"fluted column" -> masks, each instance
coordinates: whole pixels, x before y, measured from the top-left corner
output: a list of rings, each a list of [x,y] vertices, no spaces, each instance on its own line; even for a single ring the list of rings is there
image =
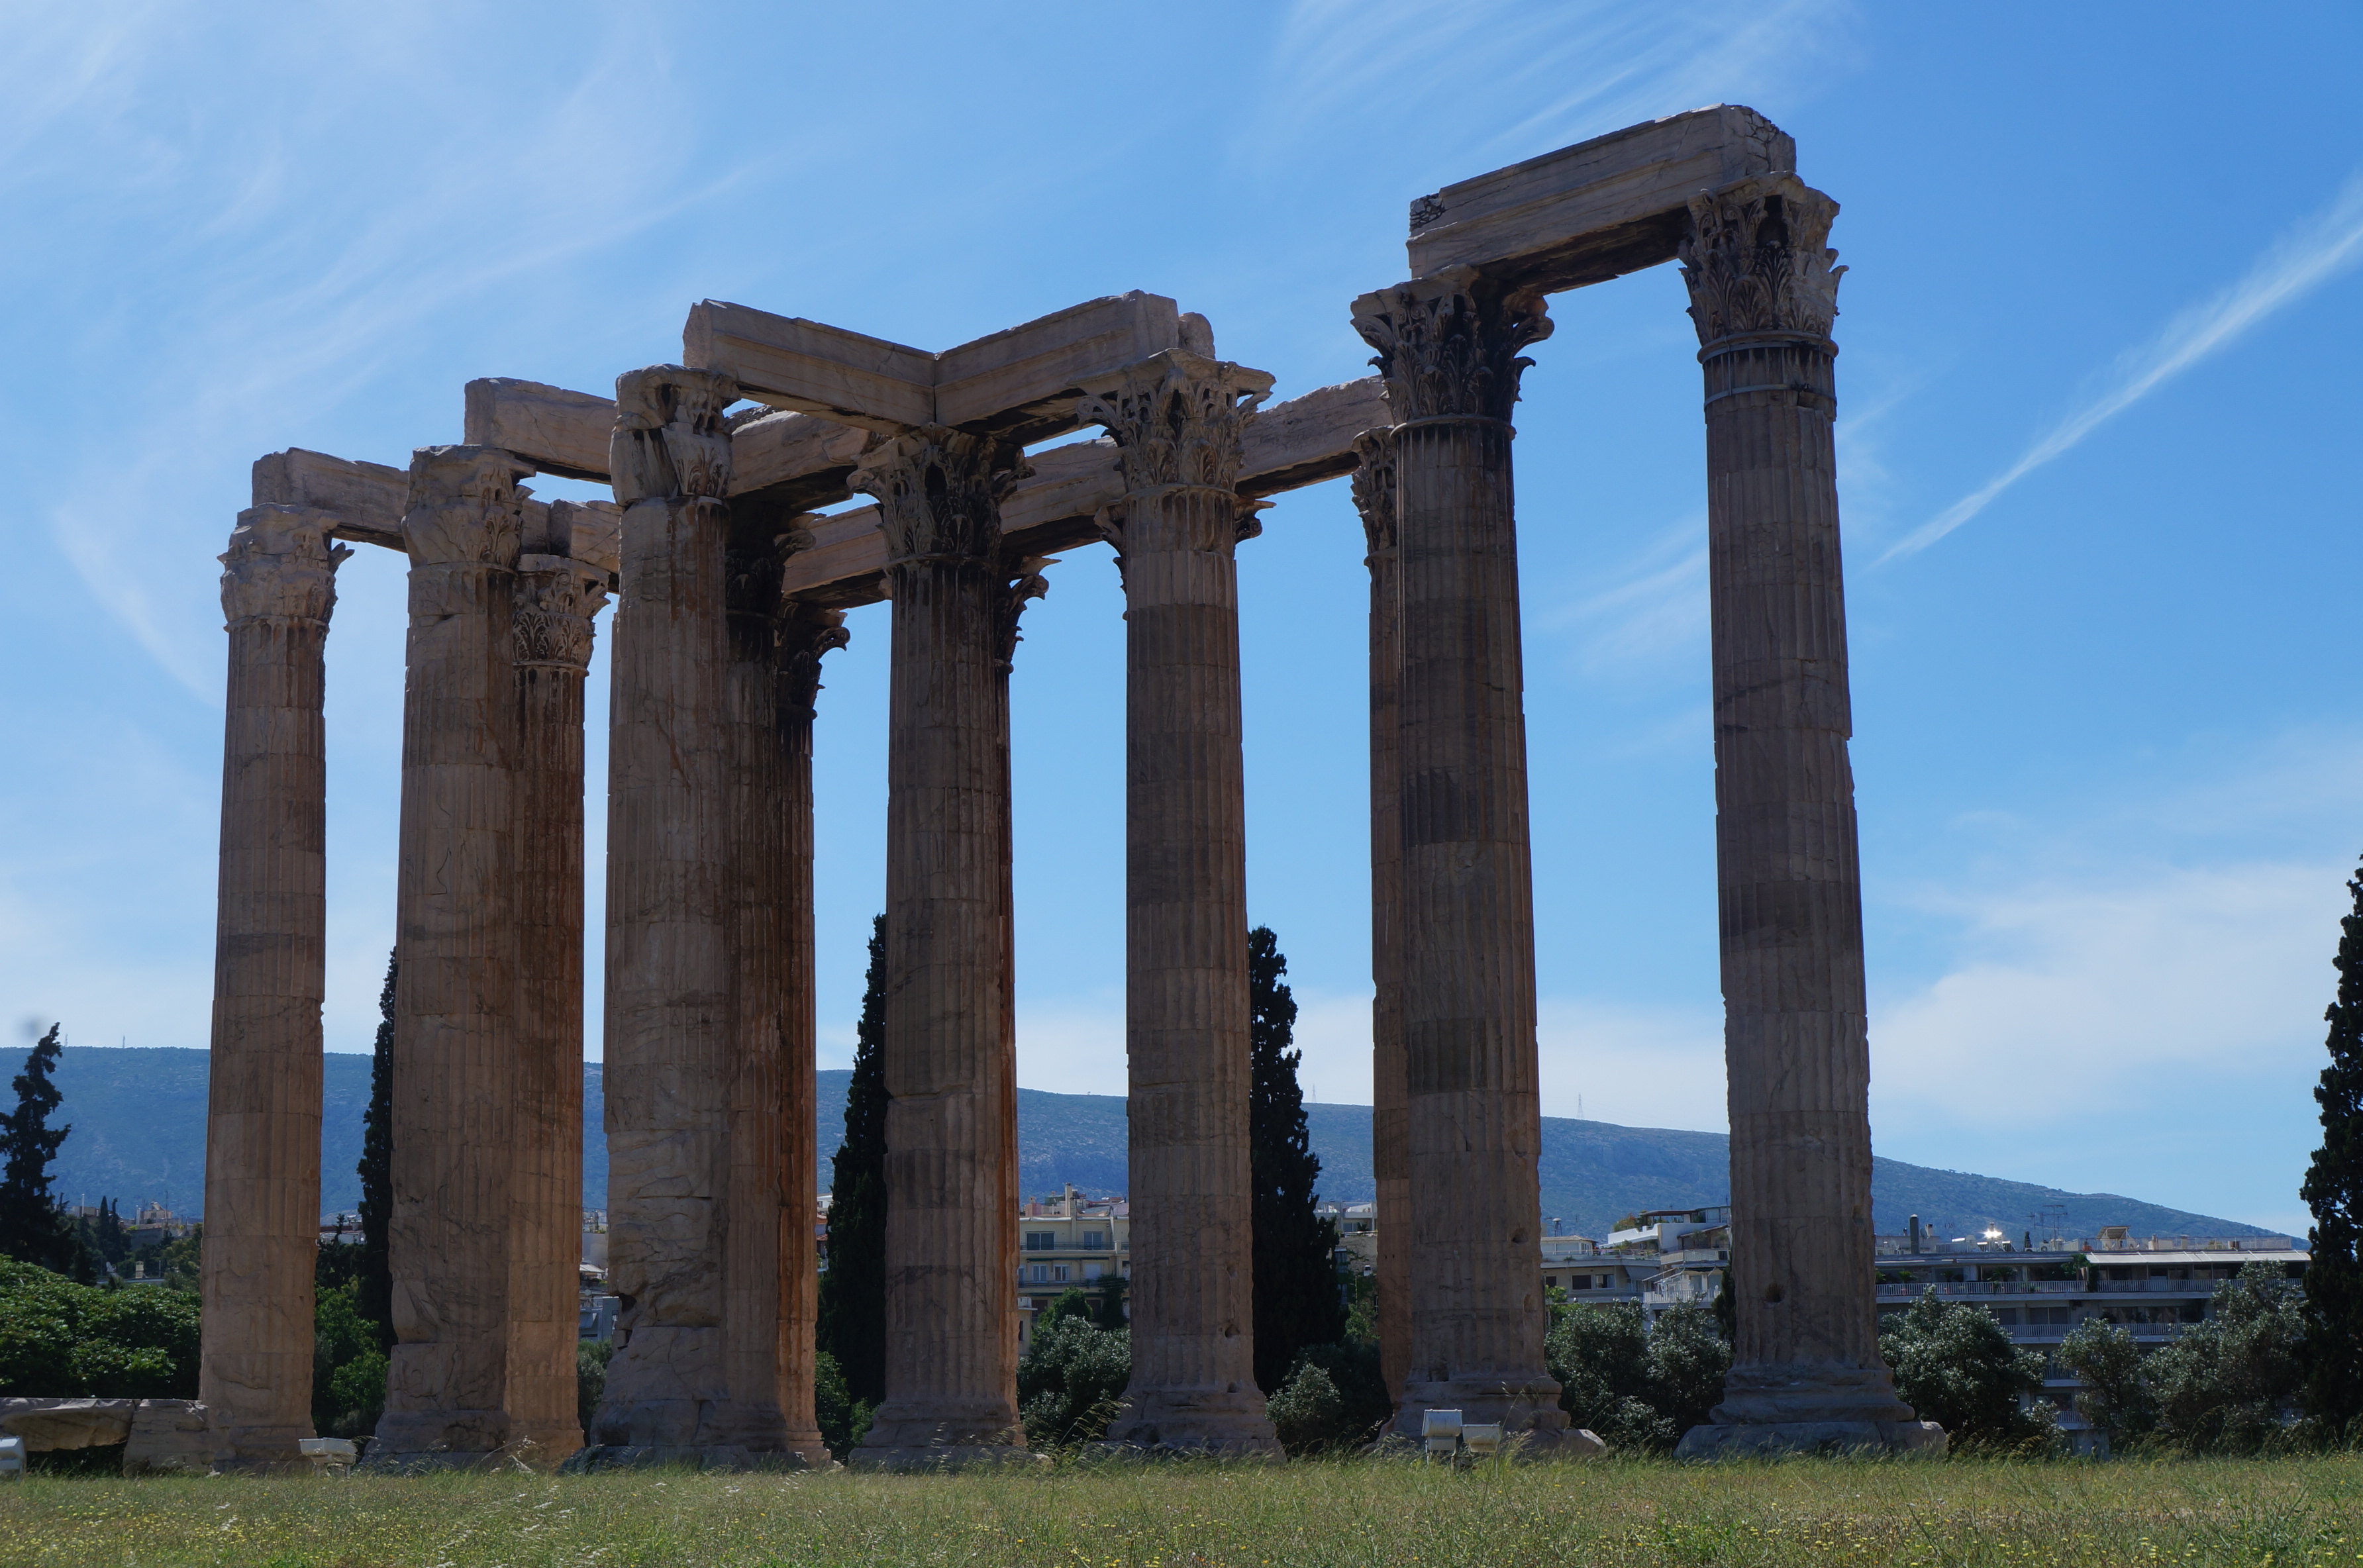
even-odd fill
[[[1509,416],[1525,364],[1516,352],[1549,330],[1539,296],[1503,292],[1463,267],[1357,299],[1355,326],[1376,349],[1394,416],[1399,493],[1401,943],[1411,1223],[1411,1352],[1396,1430],[1416,1433],[1424,1409],[1444,1406],[1548,1442],[1568,1425],[1544,1366],[1537,1162],[1539,1136],[1530,847]]]
[[[1738,1337],[1718,1425],[1910,1421],[1877,1349],[1867,1039],[1857,834],[1848,751],[1851,726],[1833,440],[1836,271],[1825,244],[1836,204],[1788,175],[1770,175],[1695,197],[1681,254],[1705,376],[1720,926],[1732,1157],[1732,1278]],[[1703,1428],[1689,1447],[1714,1441],[1714,1428]]]
[[[463,446],[423,447],[414,455],[403,536],[411,564],[397,889],[397,941],[389,1244],[394,1330],[387,1403],[368,1457],[372,1467],[479,1461],[518,1437],[507,1405],[519,1056],[519,940],[515,784],[519,751],[513,618],[524,465],[505,451]]]
[[[299,1440],[313,1436],[311,1400],[323,1080],[321,1010],[325,988],[325,883],[324,646],[335,597],[335,569],[351,551],[328,544],[332,515],[273,504],[242,512],[223,557],[222,594],[228,640],[216,976],[208,1087],[199,1397],[207,1404],[216,1460],[229,1465],[297,1463]]]
[[[619,602],[613,629],[605,1043],[612,1284],[622,1298],[615,1354],[589,1438],[606,1460],[732,1460],[743,1454],[748,1419],[732,1397],[724,1324],[729,1297],[725,1270],[733,1059],[733,874],[727,790],[728,639],[724,590],[730,444],[721,418],[736,385],[715,373],[659,366],[619,377],[610,473],[623,513]]]
[[[1105,526],[1117,549],[1126,598],[1126,1028],[1132,1249],[1130,1382],[1107,1441],[1140,1448],[1278,1454],[1278,1443],[1255,1377],[1249,1121],[1248,959],[1236,543],[1253,520],[1237,492],[1242,433],[1272,382],[1270,375],[1175,349],[1133,368],[1111,396],[1083,400],[1082,417],[1104,425],[1117,440],[1126,492]]]
[[[583,690],[596,614],[607,600],[607,574],[565,557],[538,554],[520,557],[513,623],[518,724],[516,830],[519,1005],[514,1138],[516,1227],[511,1256],[510,1414],[514,1434],[534,1458],[559,1461],[583,1445],[577,1389],[579,1262],[581,1256],[583,932]]]
[[[1378,1316],[1382,1378],[1391,1396],[1400,1399],[1410,1358],[1410,1187],[1402,1003],[1400,762],[1400,592],[1394,436],[1388,428],[1367,432],[1356,438],[1352,494],[1365,530],[1370,583],[1369,637],[1373,1086],[1373,1164],[1376,1189]]]
[[[778,621],[777,737],[782,761],[779,811],[783,840],[783,889],[777,951],[782,962],[782,1120],[784,1134],[782,1186],[783,1282],[780,1308],[780,1406],[784,1417],[785,1444],[816,1467],[831,1461],[816,1426],[815,1400],[817,1315],[815,1067],[816,1004],[813,883],[813,732],[822,657],[848,642],[843,612],[788,602]]]
[[[930,425],[873,448],[852,482],[879,500],[893,608],[883,1070],[891,1100],[887,1124],[886,1395],[855,1463],[874,1467],[969,1463],[1016,1453],[1015,1233],[1016,1190],[1007,686],[1018,604],[1038,577],[1013,590],[1003,554],[997,504],[1023,466],[1013,444]]]

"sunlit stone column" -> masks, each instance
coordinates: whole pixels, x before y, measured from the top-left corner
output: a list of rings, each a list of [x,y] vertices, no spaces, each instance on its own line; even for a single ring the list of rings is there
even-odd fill
[[[725,570],[730,448],[722,414],[737,394],[734,382],[715,373],[664,365],[620,376],[610,474],[623,513],[619,602],[613,629],[605,1047],[612,1285],[622,1297],[614,1357],[590,1435],[597,1462],[740,1460],[749,1416],[733,1400],[726,1343],[726,1248],[733,1059],[733,870],[727,789],[728,663]]]
[[[884,1075],[888,1090],[886,1394],[855,1463],[878,1467],[967,1463],[1018,1454],[1015,1251],[1016,1190],[1007,686],[1018,604],[1038,577],[1013,591],[1002,551],[998,503],[1022,468],[1014,444],[930,425],[874,447],[852,482],[879,500],[893,609],[890,717]]]
[[[1945,1441],[1898,1398],[1878,1349],[1867,1093],[1869,1073],[1857,832],[1848,751],[1851,728],[1833,436],[1836,254],[1824,248],[1837,205],[1789,175],[1769,175],[1694,196],[1681,255],[1705,375],[1720,923],[1731,1136],[1736,1359],[1714,1421],[1685,1435],[1684,1452],[1854,1441],[1921,1448]]]
[[[1369,637],[1373,1083],[1373,1162],[1376,1193],[1378,1312],[1382,1377],[1391,1395],[1400,1399],[1410,1358],[1410,1188],[1405,1071],[1402,1010],[1400,759],[1400,593],[1394,436],[1392,429],[1367,431],[1353,443],[1358,463],[1351,480],[1353,497],[1365,530],[1370,583]]]
[[[498,449],[460,446],[423,447],[415,452],[402,535],[411,561],[399,854],[389,1250],[395,1332],[386,1408],[367,1457],[372,1468],[481,1462],[518,1437],[508,1405],[520,1032],[516,777],[519,757],[513,616],[525,464]]]
[[[608,597],[607,574],[563,555],[530,554],[520,557],[513,623],[519,734],[516,831],[519,1005],[514,1138],[516,1156],[516,1228],[511,1257],[510,1413],[514,1435],[533,1461],[560,1461],[582,1446],[576,1371],[582,1161],[583,815],[584,687],[596,615]]]
[[[1248,962],[1236,544],[1252,518],[1237,493],[1242,432],[1271,384],[1270,375],[1174,349],[1133,368],[1110,397],[1085,399],[1080,412],[1116,437],[1126,493],[1106,526],[1118,552],[1127,604],[1126,976],[1130,1196],[1132,1219],[1131,1379],[1107,1441],[1143,1448],[1277,1455],[1279,1449],[1255,1375],[1249,1126]]]
[[[1537,1160],[1539,1136],[1530,847],[1509,416],[1525,361],[1517,351],[1549,330],[1540,296],[1504,292],[1464,267],[1357,299],[1354,325],[1375,348],[1394,416],[1399,493],[1401,940],[1411,1222],[1411,1351],[1396,1430],[1416,1434],[1424,1410],[1441,1406],[1549,1443],[1568,1426],[1544,1364]]]
[[[294,1463],[312,1429],[314,1273],[319,1210],[325,933],[324,646],[335,597],[335,569],[351,551],[328,544],[331,514],[272,504],[241,513],[224,556],[221,589],[228,641],[216,977],[208,1087],[199,1397],[207,1405],[216,1461],[227,1465]]]

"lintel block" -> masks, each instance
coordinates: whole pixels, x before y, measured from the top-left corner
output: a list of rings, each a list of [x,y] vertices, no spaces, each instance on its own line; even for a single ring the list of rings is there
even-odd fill
[[[937,357],[935,370],[936,423],[969,428],[1005,431],[1036,441],[1074,427],[1071,403],[1082,392],[1106,391],[1129,366],[1181,346],[1180,313],[1174,300],[1137,291],[1090,301],[949,349]]]
[[[743,305],[705,300],[692,308],[683,333],[684,365],[726,373],[738,381],[743,396],[767,404],[885,431],[929,424],[934,419],[933,356],[925,351],[800,318],[783,317]]]
[[[509,378],[483,378],[465,383],[464,443],[505,449],[533,462],[538,471],[587,480],[605,481],[608,479],[608,445],[616,415],[615,403],[608,398]]]
[[[345,459],[301,448],[291,448],[257,458],[251,469],[251,505],[282,504],[312,508],[335,513],[339,520],[334,530],[336,536],[405,552],[400,525],[407,503],[408,476],[406,470],[380,464]]]

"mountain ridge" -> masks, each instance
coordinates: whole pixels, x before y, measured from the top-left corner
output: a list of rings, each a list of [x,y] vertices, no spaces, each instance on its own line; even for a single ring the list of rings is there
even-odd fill
[[[56,1166],[55,1189],[70,1203],[111,1197],[127,1207],[154,1199],[187,1212],[201,1212],[206,1050],[185,1048],[66,1047],[57,1075],[64,1102],[54,1121],[73,1125]],[[1543,1217],[1577,1234],[1603,1235],[1619,1217],[1645,1209],[1703,1206],[1729,1200],[1725,1134],[1545,1117],[1538,1165]],[[2066,1233],[2091,1236],[2105,1224],[2128,1224],[2136,1234],[2236,1236],[2276,1233],[2253,1225],[2105,1193],[2075,1193],[2003,1178],[1917,1165],[1880,1156],[1874,1159],[1874,1226],[1883,1233],[1900,1232],[1914,1213],[1940,1234],[1973,1235],[1991,1223],[2015,1236],[2040,1224],[2047,1207]],[[1125,1099],[1019,1088],[1020,1189],[1030,1197],[1058,1192],[1065,1182],[1094,1194],[1122,1193],[1127,1186]],[[369,1057],[332,1052],[325,1059],[322,1211],[356,1207],[361,1113],[368,1097]],[[1372,1198],[1369,1106],[1315,1103],[1306,1107],[1313,1144],[1324,1162],[1323,1197],[1351,1203]],[[585,1204],[604,1208],[607,1162],[600,1130],[604,1064],[585,1063]],[[817,1074],[818,1177],[825,1191],[841,1132],[849,1071],[837,1069]],[[24,1053],[0,1055],[6,1076],[20,1070]]]

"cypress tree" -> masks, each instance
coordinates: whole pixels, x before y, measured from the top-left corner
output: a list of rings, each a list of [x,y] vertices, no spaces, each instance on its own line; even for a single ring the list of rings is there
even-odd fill
[[[362,1152],[357,1168],[361,1182],[361,1253],[357,1281],[356,1311],[363,1320],[375,1326],[382,1346],[390,1349],[394,1342],[391,1310],[391,1277],[388,1231],[391,1208],[392,1061],[394,1029],[394,996],[399,955],[392,954],[381,994],[381,1020],[372,1048],[370,1099],[364,1113]]]
[[[842,1142],[833,1159],[826,1268],[820,1277],[816,1332],[819,1349],[833,1356],[852,1401],[874,1403],[884,1397],[885,1238],[887,1212],[885,1136],[888,1100],[882,1069],[884,953],[883,914],[874,919]]]
[[[1347,1320],[1334,1262],[1336,1225],[1314,1212],[1321,1162],[1312,1151],[1297,1073],[1302,1053],[1291,1049],[1297,1007],[1283,979],[1287,966],[1271,929],[1259,925],[1249,935],[1251,1222],[1256,1376],[1267,1395],[1278,1390],[1303,1349],[1339,1342]]]
[[[50,1130],[47,1121],[63,1099],[51,1078],[61,1049],[60,1028],[56,1022],[28,1055],[23,1070],[11,1082],[17,1101],[13,1111],[0,1121],[0,1153],[5,1153],[5,1168],[0,1168],[0,1255],[61,1273],[73,1272],[83,1252],[74,1231],[51,1193],[50,1167],[72,1126]]]
[[[2363,870],[2347,884],[2352,900],[2333,965],[2340,976],[2335,999],[2326,1012],[2328,1062],[2314,1090],[2323,1131],[2323,1143],[2313,1155],[2301,1191],[2314,1218],[2310,1233],[2311,1261],[2303,1279],[2307,1374],[2305,1402],[2313,1416],[2343,1430],[2363,1415]]]

